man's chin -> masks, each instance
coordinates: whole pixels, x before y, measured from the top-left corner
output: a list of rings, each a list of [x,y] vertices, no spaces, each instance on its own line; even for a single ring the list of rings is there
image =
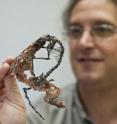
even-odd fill
[[[100,81],[99,76],[92,74],[84,74],[86,75],[82,75],[78,76],[78,79],[79,83],[88,84],[93,84],[99,81],[99,79]]]

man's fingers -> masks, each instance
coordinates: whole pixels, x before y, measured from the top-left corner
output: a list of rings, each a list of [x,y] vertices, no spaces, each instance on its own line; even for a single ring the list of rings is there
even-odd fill
[[[14,59],[14,57],[12,56],[8,56],[3,63],[6,63],[11,64]]]
[[[0,81],[2,81],[7,73],[9,69],[9,64],[5,63],[1,65],[0,66]]]

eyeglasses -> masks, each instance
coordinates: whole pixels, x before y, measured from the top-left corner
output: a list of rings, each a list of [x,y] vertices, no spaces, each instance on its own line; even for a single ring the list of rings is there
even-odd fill
[[[90,33],[93,38],[96,42],[101,41],[107,41],[111,38],[113,38],[111,37],[117,33],[117,29],[114,25],[106,23],[100,23],[102,24],[98,23],[100,24],[94,24],[91,29]],[[68,35],[71,39],[75,39],[75,40],[79,41],[83,35],[84,31],[85,30],[83,26],[79,24],[71,24],[68,29]]]

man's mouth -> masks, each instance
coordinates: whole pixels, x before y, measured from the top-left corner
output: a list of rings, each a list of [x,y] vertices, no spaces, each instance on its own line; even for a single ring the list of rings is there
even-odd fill
[[[87,62],[89,63],[92,62],[90,63],[95,62],[102,62],[103,60],[104,59],[94,58],[89,58],[83,57],[81,58],[77,58],[77,61],[80,63],[87,63]]]

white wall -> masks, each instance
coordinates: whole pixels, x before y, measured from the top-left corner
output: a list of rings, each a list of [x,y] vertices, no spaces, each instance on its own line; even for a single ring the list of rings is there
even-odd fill
[[[74,77],[71,71],[71,68],[69,62],[69,53],[67,41],[63,38],[62,33],[63,33],[62,28],[61,21],[61,17],[64,6],[66,5],[68,0],[0,0],[0,64],[8,55],[16,56],[28,45],[44,34],[49,34],[54,35],[62,41],[65,47],[65,52],[63,60],[61,64],[57,70],[50,76],[50,78],[54,78],[55,81],[58,86],[63,86],[74,81]],[[31,90],[31,95],[35,94],[35,92]],[[23,86],[21,83],[17,83],[20,84],[21,90]],[[38,68],[43,71],[43,68]],[[38,93],[36,92],[36,94],[40,94]]]

